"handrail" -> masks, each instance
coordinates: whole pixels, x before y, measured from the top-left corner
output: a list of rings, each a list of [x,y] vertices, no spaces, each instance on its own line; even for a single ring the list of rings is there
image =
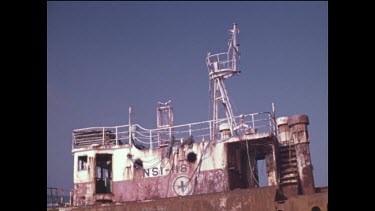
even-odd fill
[[[49,207],[49,206],[53,208],[63,206],[72,205],[72,197],[73,191],[65,189],[52,187],[47,187],[47,207]],[[65,200],[64,201],[64,197],[69,197],[69,201]]]
[[[210,55],[206,57],[206,62],[207,66],[211,67],[211,71],[212,71],[212,67],[213,63],[217,62],[218,64],[218,70],[223,69],[233,69],[233,59],[231,59],[228,53],[229,52],[225,52],[221,53]]]
[[[222,118],[215,121],[211,120],[191,123],[162,128],[150,129],[144,128],[138,124],[130,125],[137,129],[131,132],[134,138],[133,141],[139,144],[145,145],[150,148],[158,147],[158,141],[161,137],[159,135],[164,133],[173,135],[174,139],[182,139],[190,136],[191,135],[196,138],[203,138],[206,140],[212,139],[213,135],[211,131],[219,131],[218,128],[214,130],[213,126],[216,125],[216,128],[222,122],[226,122],[227,118]],[[119,125],[121,126],[99,127],[91,127],[73,130],[72,145],[73,149],[90,146],[94,144],[99,145],[111,145],[116,146],[121,145],[128,146],[129,134],[129,125]],[[233,121],[240,122],[239,126],[245,125],[255,129],[259,132],[266,132],[275,134],[274,127],[274,122],[270,112],[259,112],[250,114],[235,116]],[[244,130],[237,130],[240,132]]]

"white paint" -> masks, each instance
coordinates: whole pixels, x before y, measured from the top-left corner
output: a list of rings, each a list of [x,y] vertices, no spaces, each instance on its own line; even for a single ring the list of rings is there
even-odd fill
[[[112,181],[117,182],[117,181],[132,180],[134,177],[134,172],[137,171],[134,166],[134,161],[137,159],[141,159],[143,163],[143,167],[147,172],[147,168],[149,173],[145,175],[142,168],[140,173],[146,177],[166,176],[172,170],[173,156],[175,159],[175,166],[177,165],[178,169],[175,169],[176,173],[181,173],[185,167],[187,168],[186,172],[193,172],[195,169],[187,169],[192,166],[188,164],[187,157],[188,153],[193,152],[197,154],[197,158],[194,167],[199,163],[204,149],[206,146],[206,155],[202,159],[201,171],[205,171],[219,169],[224,169],[226,166],[226,153],[224,153],[224,143],[212,143],[207,147],[208,142],[204,143],[194,143],[192,149],[185,145],[183,149],[179,148],[179,156],[171,154],[170,160],[166,158],[161,161],[162,155],[166,149],[166,148],[150,150],[139,150],[134,147],[124,147],[122,148],[114,147],[103,149],[99,148],[95,149],[77,150],[73,151],[74,161],[74,183],[78,183],[95,182],[95,170],[94,161],[96,154],[112,154],[112,174],[113,176]],[[78,156],[88,156],[88,168],[85,170],[78,170]],[[131,155],[131,159],[127,157],[129,153]]]

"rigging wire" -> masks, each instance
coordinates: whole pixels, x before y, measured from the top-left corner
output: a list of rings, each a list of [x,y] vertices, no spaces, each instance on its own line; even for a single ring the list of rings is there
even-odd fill
[[[255,182],[256,182],[259,188],[259,184],[253,172],[253,171],[255,168],[255,167],[253,168],[250,161],[249,149],[248,145],[248,141],[244,141],[246,142],[247,154],[249,166],[251,175]]]

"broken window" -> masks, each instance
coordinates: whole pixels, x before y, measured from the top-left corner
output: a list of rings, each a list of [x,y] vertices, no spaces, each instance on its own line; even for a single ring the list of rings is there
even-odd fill
[[[87,156],[79,156],[78,159],[78,170],[87,170]]]
[[[87,156],[79,156],[78,159],[78,170],[87,170]]]

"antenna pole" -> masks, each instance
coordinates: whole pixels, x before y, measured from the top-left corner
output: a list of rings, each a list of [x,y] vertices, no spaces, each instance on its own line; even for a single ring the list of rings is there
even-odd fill
[[[229,47],[227,52],[215,54],[208,53],[206,60],[207,67],[208,67],[210,83],[213,83],[213,93],[211,97],[213,101],[213,125],[212,129],[213,139],[216,141],[219,124],[218,101],[221,100],[226,117],[229,125],[230,130],[232,137],[236,133],[235,129],[237,126],[234,116],[232,108],[226,88],[225,89],[224,79],[228,78],[241,72],[237,70],[237,63],[238,49],[236,36],[239,31],[236,24],[234,22],[233,27],[229,31],[232,36],[229,40]]]
[[[237,26],[237,25],[235,22],[233,25],[233,47],[232,45],[233,49],[232,55],[233,61],[233,70],[237,70],[237,54],[238,48],[236,39],[236,35],[238,31]]]
[[[132,139],[131,141],[132,136],[131,138],[132,134],[131,119],[131,106],[129,106],[129,111],[128,109],[129,114],[128,112],[129,120],[128,118],[129,126],[129,143],[131,147],[132,144]]]

